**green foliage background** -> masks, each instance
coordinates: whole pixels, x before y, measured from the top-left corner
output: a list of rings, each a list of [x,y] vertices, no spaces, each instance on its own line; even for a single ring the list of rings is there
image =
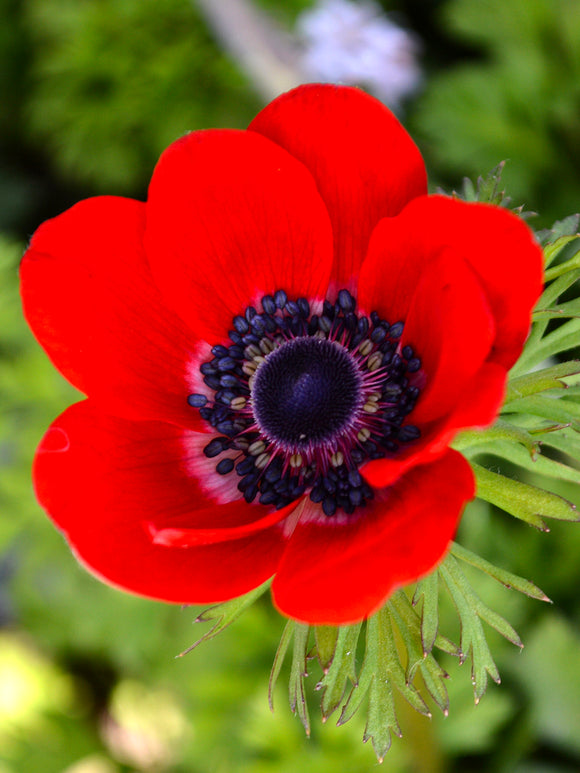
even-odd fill
[[[274,717],[266,700],[267,676],[284,622],[263,598],[227,632],[181,659],[173,658],[200,635],[191,625],[198,612],[131,598],[98,583],[77,566],[64,543],[35,503],[29,479],[33,451],[49,421],[78,396],[54,371],[26,328],[19,310],[16,268],[27,238],[42,219],[56,214],[80,198],[104,191],[143,198],[152,168],[162,148],[187,130],[211,126],[244,126],[262,104],[247,78],[217,45],[192,1],[179,0],[0,0],[0,773],[149,773],[369,771],[377,766],[371,749],[361,745],[363,717],[339,728],[313,721],[313,738],[306,739],[279,686]],[[580,5],[579,0],[418,0],[382,5],[405,14],[406,22],[423,37],[424,91],[407,108],[405,119],[424,153],[433,183],[457,188],[463,175],[476,176],[508,157],[504,180],[512,198],[541,214],[535,224],[547,224],[580,208]],[[394,743],[385,763],[392,772],[511,771],[518,773],[572,773],[580,768],[580,530],[572,524],[554,522],[549,535],[541,535],[478,502],[469,507],[461,527],[461,543],[538,584],[555,603],[551,608],[477,579],[479,593],[515,625],[526,646],[521,654],[499,636],[489,636],[503,679],[475,708],[467,669],[449,661],[451,714],[428,721],[402,704],[399,713],[405,738]],[[265,5],[287,25],[307,2],[271,3]],[[561,492],[579,503],[578,492],[569,487]]]

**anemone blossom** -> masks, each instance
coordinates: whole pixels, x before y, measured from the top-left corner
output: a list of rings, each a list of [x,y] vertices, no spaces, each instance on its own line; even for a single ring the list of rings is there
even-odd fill
[[[21,263],[22,295],[27,321],[57,369],[88,398],[71,406],[51,425],[38,449],[33,472],[38,498],[79,559],[94,574],[117,587],[155,599],[181,603],[216,603],[245,593],[273,576],[272,599],[283,614],[313,624],[344,624],[375,612],[394,589],[429,573],[445,554],[466,502],[474,496],[474,478],[468,462],[448,445],[461,428],[489,426],[502,404],[507,374],[528,335],[531,309],[541,290],[541,254],[524,222],[504,209],[426,194],[426,174],[420,152],[397,120],[381,103],[354,88],[308,84],[275,99],[243,130],[212,130],[189,133],[167,148],[155,169],[146,203],[117,197],[92,197],[40,226]]]

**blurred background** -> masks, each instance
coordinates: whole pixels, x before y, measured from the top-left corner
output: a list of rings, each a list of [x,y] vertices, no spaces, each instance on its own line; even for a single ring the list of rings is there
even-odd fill
[[[580,208],[580,0],[422,0],[371,2],[283,0],[0,0],[0,773],[163,773],[372,771],[377,765],[371,748],[362,744],[363,716],[341,728],[319,722],[312,675],[313,737],[306,739],[299,721],[290,714],[281,678],[273,717],[266,702],[268,672],[284,624],[265,597],[224,634],[181,659],[174,658],[204,632],[192,623],[199,610],[172,607],[129,597],[98,583],[82,571],[33,499],[29,474],[33,451],[48,423],[78,396],[54,371],[20,318],[16,266],[35,226],[85,197],[106,192],[144,199],[152,168],[164,147],[186,131],[213,126],[243,127],[269,99],[299,82],[321,80],[360,84],[395,110],[415,138],[426,159],[432,187],[459,188],[463,176],[477,177],[507,158],[503,181],[512,200],[539,214],[530,224],[542,228]],[[450,678],[451,716],[425,720],[401,702],[402,741],[396,739],[383,765],[394,773],[464,771],[535,773],[578,773],[580,763],[580,528],[557,522],[543,535],[478,502],[467,508],[459,541],[497,563],[536,582],[555,603],[543,605],[478,578],[477,591],[515,626],[526,644],[522,654],[492,631],[489,638],[503,679],[474,707],[468,667],[444,659]],[[562,486],[558,492],[580,503],[579,491]]]

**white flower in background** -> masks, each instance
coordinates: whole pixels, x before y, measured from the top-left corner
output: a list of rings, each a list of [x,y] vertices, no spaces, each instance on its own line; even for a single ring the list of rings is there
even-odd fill
[[[297,20],[297,30],[303,42],[303,58],[301,64],[305,72],[314,80],[364,86],[391,108],[399,107],[401,100],[416,91],[421,81],[421,71],[417,60],[419,49],[417,38],[388,19],[377,5],[370,0],[358,3],[347,0],[321,0],[312,8],[302,13]]]

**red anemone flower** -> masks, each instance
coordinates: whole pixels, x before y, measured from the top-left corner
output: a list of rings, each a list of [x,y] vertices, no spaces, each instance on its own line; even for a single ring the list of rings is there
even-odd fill
[[[215,603],[243,594],[273,576],[272,598],[284,615],[313,624],[345,624],[372,614],[395,588],[420,578],[439,562],[453,537],[464,504],[475,495],[470,464],[448,445],[458,429],[491,424],[502,402],[507,372],[521,351],[529,329],[531,309],[541,290],[541,254],[524,222],[503,209],[426,194],[426,175],[419,151],[393,115],[376,100],[353,88],[307,85],[277,98],[244,131],[214,130],[189,133],[168,148],[155,170],[146,203],[115,197],[90,198],[42,225],[33,237],[21,267],[24,310],[30,326],[58,370],[88,398],[70,407],[51,425],[38,450],[33,471],[38,498],[84,565],[108,583],[147,597],[178,603]]]

